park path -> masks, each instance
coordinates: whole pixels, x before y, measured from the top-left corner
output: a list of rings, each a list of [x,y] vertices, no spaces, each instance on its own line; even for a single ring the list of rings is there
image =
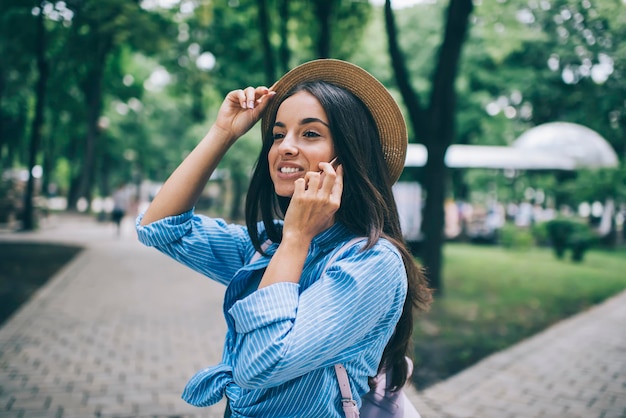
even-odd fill
[[[60,242],[85,246],[84,250],[61,270],[9,319],[0,327],[0,418],[210,418],[223,416],[224,404],[198,410],[179,399],[181,391],[189,377],[199,369],[219,361],[225,328],[221,306],[224,288],[136,241],[132,218],[125,219],[118,237],[110,224],[97,223],[90,217],[56,216],[47,220],[39,231],[32,233],[0,232],[0,241]],[[564,321],[521,343],[491,356],[465,371],[422,392],[407,388],[408,394],[424,418],[520,418],[543,417],[626,418],[626,291],[600,305]]]

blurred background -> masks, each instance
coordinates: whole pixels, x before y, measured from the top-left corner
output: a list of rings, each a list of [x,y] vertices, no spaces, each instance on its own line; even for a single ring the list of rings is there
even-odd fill
[[[364,67],[385,84],[401,105],[409,128],[409,150],[403,175],[394,188],[407,241],[428,272],[437,297],[433,310],[416,325],[416,356],[434,366],[416,378],[422,387],[625,288],[626,228],[626,3],[622,0],[423,0],[417,1],[315,0],[118,0],[44,1],[2,0],[0,14],[0,229],[24,231],[40,229],[50,218],[65,213],[83,214],[99,222],[110,222],[116,206],[124,206],[126,216],[133,217],[144,209],[167,177],[206,133],[226,93],[232,89],[271,84],[296,64],[319,57],[343,58]],[[260,145],[258,126],[235,144],[205,188],[196,210],[240,223],[249,179]]]

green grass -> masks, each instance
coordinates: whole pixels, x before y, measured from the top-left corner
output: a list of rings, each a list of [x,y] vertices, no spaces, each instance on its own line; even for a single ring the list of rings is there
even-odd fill
[[[525,250],[509,250],[498,247],[447,244],[444,250],[444,296],[436,298],[430,312],[417,319],[414,334],[414,343],[417,367],[414,376],[415,385],[421,389],[458,372],[494,352],[505,348],[563,319],[602,301],[626,288],[626,249],[611,251],[589,251],[582,263],[574,263],[568,260],[557,260],[549,248],[533,248]]]

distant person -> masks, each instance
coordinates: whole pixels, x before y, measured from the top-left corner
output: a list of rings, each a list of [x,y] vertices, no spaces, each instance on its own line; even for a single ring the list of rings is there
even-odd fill
[[[125,183],[120,183],[116,189],[113,194],[113,207],[111,215],[112,221],[115,225],[116,229],[116,235],[120,237],[121,231],[121,224],[123,219],[127,213],[129,209],[130,203],[130,197]]]
[[[224,309],[228,329],[221,363],[201,370],[188,383],[182,397],[193,406],[210,406],[227,397],[226,417],[279,417],[334,418],[345,417],[335,365],[345,366],[354,405],[360,406],[372,377],[382,370],[389,372],[389,388],[402,388],[410,374],[407,361],[413,324],[413,308],[426,309],[432,297],[423,274],[404,244],[392,188],[403,168],[407,145],[406,126],[399,107],[381,83],[360,67],[338,60],[316,60],[292,69],[271,88],[250,87],[228,93],[209,132],[168,179],[145,212],[137,218],[138,239],[226,286]],[[194,213],[194,207],[206,183],[231,145],[250,130],[262,116],[262,148],[249,187],[246,204],[246,226],[231,224]]]

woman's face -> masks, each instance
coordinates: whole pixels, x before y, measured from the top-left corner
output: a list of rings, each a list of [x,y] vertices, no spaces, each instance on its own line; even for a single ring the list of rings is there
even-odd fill
[[[294,181],[305,176],[308,171],[320,171],[318,163],[331,161],[335,157],[333,141],[327,116],[319,101],[308,92],[301,91],[288,98],[279,106],[273,128],[273,143],[268,154],[269,172],[277,194],[283,197],[291,197],[294,191]]]

